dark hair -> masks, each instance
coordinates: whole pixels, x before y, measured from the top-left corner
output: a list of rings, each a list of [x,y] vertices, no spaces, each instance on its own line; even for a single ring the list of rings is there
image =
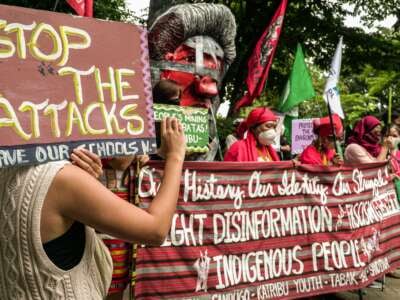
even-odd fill
[[[400,108],[396,107],[398,108],[394,108],[392,112],[392,119],[397,119],[395,118],[400,117]]]
[[[392,109],[392,113],[391,118],[392,121],[400,117],[400,108],[398,107],[396,107]],[[381,118],[386,125],[387,125],[388,119],[388,111],[386,111],[380,115]]]
[[[179,84],[172,80],[166,79],[162,79],[154,86],[153,91],[153,102],[155,103],[168,104],[179,104],[177,103],[176,103],[169,101],[177,96],[178,94],[180,99],[181,92],[181,88]]]
[[[395,124],[391,124],[389,127],[389,130],[393,128],[397,130],[399,133],[400,135],[400,127],[399,126]]]

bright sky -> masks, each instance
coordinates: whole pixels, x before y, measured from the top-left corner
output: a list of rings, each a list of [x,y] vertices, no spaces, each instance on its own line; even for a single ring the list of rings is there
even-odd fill
[[[139,12],[139,13],[144,9],[149,7],[149,4],[150,0],[125,0],[126,3],[131,10],[135,12]]]
[[[139,12],[146,8],[148,9],[150,0],[125,0],[125,1],[128,5],[128,6],[132,11]],[[363,28],[368,32],[374,31],[372,30],[374,29],[363,27],[361,26],[360,21],[360,16],[354,16],[356,17],[348,16],[345,21],[345,25],[349,27],[358,27]],[[397,20],[395,16],[389,16],[389,17],[384,20],[385,21],[377,22],[376,21],[375,26],[378,26],[391,27],[396,21]],[[346,9],[347,9],[352,12],[354,6],[350,6],[346,5]]]
[[[346,18],[345,23],[346,26],[349,27],[355,27],[362,28],[367,32],[371,32],[375,30],[374,28],[366,27],[361,26],[360,21],[360,16],[355,16],[357,17],[350,17]],[[391,27],[396,23],[397,19],[394,15],[388,17],[384,20],[379,22],[375,22],[374,25],[378,27]]]
[[[345,25],[348,27],[355,27],[362,28],[367,32],[372,32],[376,30],[376,27],[391,27],[396,23],[397,19],[393,14],[382,21],[374,23],[374,26],[370,27],[361,26],[360,15],[356,16],[350,16],[346,17],[345,21]],[[345,9],[351,12],[354,10],[354,5],[350,6],[348,5],[344,5]]]

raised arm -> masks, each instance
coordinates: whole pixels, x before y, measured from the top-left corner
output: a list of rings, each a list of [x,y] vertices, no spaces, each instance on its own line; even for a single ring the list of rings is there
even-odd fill
[[[77,167],[70,165],[63,168],[56,176],[48,192],[43,210],[42,225],[42,239],[46,241],[46,225],[50,227],[51,219],[64,218],[64,223],[79,221],[100,231],[125,240],[151,244],[161,244],[169,230],[178,198],[180,180],[185,151],[185,140],[182,127],[176,119],[168,118],[162,122],[162,148],[165,153],[166,161],[163,181],[158,192],[147,211],[138,208],[120,199],[100,184],[96,179]]]

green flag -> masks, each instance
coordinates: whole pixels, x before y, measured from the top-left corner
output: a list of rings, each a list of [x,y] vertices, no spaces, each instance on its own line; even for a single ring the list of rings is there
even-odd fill
[[[284,135],[289,144],[293,144],[291,143],[292,127],[292,121],[296,119],[298,119],[298,111],[297,107],[291,111],[285,114],[284,121]]]
[[[291,134],[292,120],[298,118],[298,105],[302,102],[311,98],[315,97],[315,92],[313,87],[311,78],[304,60],[304,57],[301,45],[298,43],[294,63],[290,75],[280,99],[279,111],[285,113],[284,126],[285,124],[285,137],[290,143],[291,139]]]
[[[294,62],[289,79],[286,85],[280,101],[279,111],[285,113],[291,110],[302,102],[311,98],[315,97],[315,92],[312,83],[311,77],[306,66],[302,49],[300,44],[298,43]]]

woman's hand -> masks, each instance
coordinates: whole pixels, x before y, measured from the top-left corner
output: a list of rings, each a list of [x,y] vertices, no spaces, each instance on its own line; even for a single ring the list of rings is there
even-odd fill
[[[300,162],[298,157],[296,157],[292,159],[292,164],[293,162],[294,167],[297,167],[301,165],[301,162]]]
[[[161,146],[159,152],[160,156],[166,159],[176,159],[183,162],[185,156],[186,144],[185,138],[182,126],[179,120],[175,118],[171,118],[167,117],[167,118],[163,119],[161,123]]]
[[[291,150],[291,146],[289,145],[283,145],[285,146],[281,146],[280,149],[281,152],[290,152]]]
[[[386,137],[384,140],[384,144],[383,142],[384,146],[386,143],[387,148],[390,150],[394,150],[395,148],[394,138],[392,136],[388,136],[390,137]]]
[[[333,164],[337,166],[340,166],[344,164],[343,157],[342,159],[341,155],[337,154],[336,153],[333,159]]]
[[[138,162],[140,168],[144,166],[149,160],[150,159],[148,155],[144,154],[142,155],[137,155],[135,158],[136,162]]]
[[[71,158],[72,164],[77,166],[84,170],[94,177],[99,178],[103,173],[101,160],[98,155],[95,154],[84,148],[76,148],[71,155]]]

